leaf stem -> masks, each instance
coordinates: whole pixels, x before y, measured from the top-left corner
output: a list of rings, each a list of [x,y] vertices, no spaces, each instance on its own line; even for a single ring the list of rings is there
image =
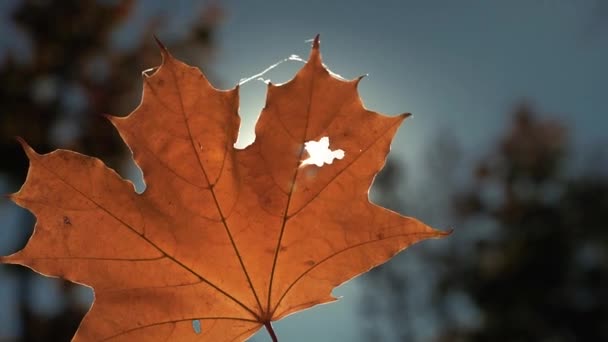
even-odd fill
[[[264,323],[265,327],[267,330],[270,336],[271,336],[272,342],[278,342],[278,339],[274,331],[270,322],[271,321],[268,321]]]

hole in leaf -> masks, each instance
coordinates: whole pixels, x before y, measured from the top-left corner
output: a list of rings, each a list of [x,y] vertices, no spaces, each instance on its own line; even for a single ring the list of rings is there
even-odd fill
[[[334,150],[332,151],[329,147],[329,137],[323,137],[318,141],[313,140],[306,142],[304,147],[310,158],[303,160],[300,166],[311,165],[315,165],[320,167],[326,164],[332,164],[334,159],[343,159],[345,155],[344,151],[340,149]]]
[[[200,320],[196,319],[197,320],[192,320],[192,325],[193,329],[196,334],[200,334],[202,331],[201,323]]]

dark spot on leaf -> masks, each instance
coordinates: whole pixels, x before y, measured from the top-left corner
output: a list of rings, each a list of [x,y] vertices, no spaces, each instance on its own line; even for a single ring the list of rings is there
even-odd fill
[[[63,216],[63,221],[64,225],[71,225],[71,221],[70,221],[69,217],[65,216]]]
[[[380,232],[381,233],[377,233],[376,236],[376,238],[379,240],[381,240],[385,238],[385,235],[384,234]]]
[[[319,168],[308,168],[305,174],[307,178],[314,178],[318,173]],[[307,190],[306,188],[305,191]]]
[[[312,260],[308,260],[304,263],[308,266],[312,266],[315,265],[315,262]]]

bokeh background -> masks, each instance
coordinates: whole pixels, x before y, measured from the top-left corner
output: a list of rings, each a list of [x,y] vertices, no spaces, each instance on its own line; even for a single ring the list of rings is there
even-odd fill
[[[0,193],[17,192],[25,177],[28,161],[13,137],[22,136],[40,153],[65,147],[101,158],[143,190],[140,174],[113,128],[99,114],[127,115],[140,101],[142,71],[161,62],[151,34],[159,36],[176,56],[202,68],[217,87],[227,88],[294,54],[306,58],[310,48],[309,39],[320,32],[324,60],[331,70],[349,79],[368,73],[359,90],[368,108],[389,114],[412,112],[395,139],[387,166],[377,178],[369,196],[376,202],[444,229],[455,228],[450,238],[419,243],[378,268],[334,290],[341,301],[293,315],[275,324],[280,341],[608,341],[608,2],[602,0],[402,1],[222,1],[2,0],[0,6]],[[93,298],[89,288],[40,276],[24,267],[0,264],[0,341],[69,341]],[[33,215],[4,199],[0,201],[0,256],[22,249],[33,229]],[[241,114],[243,122],[238,144],[243,147],[253,141],[253,124],[264,102],[266,85],[255,78],[241,86]],[[277,83],[289,80],[302,63],[287,60],[262,77]],[[252,341],[270,341],[263,329]]]

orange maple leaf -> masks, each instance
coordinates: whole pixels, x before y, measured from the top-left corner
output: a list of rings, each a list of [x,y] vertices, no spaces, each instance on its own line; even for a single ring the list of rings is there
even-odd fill
[[[37,219],[35,232],[24,249],[0,260],[6,263],[21,264],[43,274],[60,277],[93,287],[96,300],[75,334],[74,341],[242,341],[264,326],[276,341],[270,322],[311,306],[336,300],[330,293],[334,287],[386,261],[414,242],[447,234],[368,202],[368,190],[377,172],[382,168],[396,130],[407,115],[389,117],[364,109],[356,89],[360,79],[349,81],[338,80],[322,65],[317,36],[307,63],[291,81],[279,86],[269,84],[266,105],[256,126],[256,142],[244,149],[233,148],[239,128],[238,87],[226,91],[216,90],[199,70],[174,59],[161,44],[163,63],[151,76],[144,73],[144,96],[138,108],[126,118],[108,117],[132,151],[135,160],[144,173],[147,189],[138,195],[132,185],[97,159],[62,149],[42,156],[22,142],[31,164],[25,185],[10,199],[33,212]],[[334,152],[334,156],[305,161],[315,145]]]

